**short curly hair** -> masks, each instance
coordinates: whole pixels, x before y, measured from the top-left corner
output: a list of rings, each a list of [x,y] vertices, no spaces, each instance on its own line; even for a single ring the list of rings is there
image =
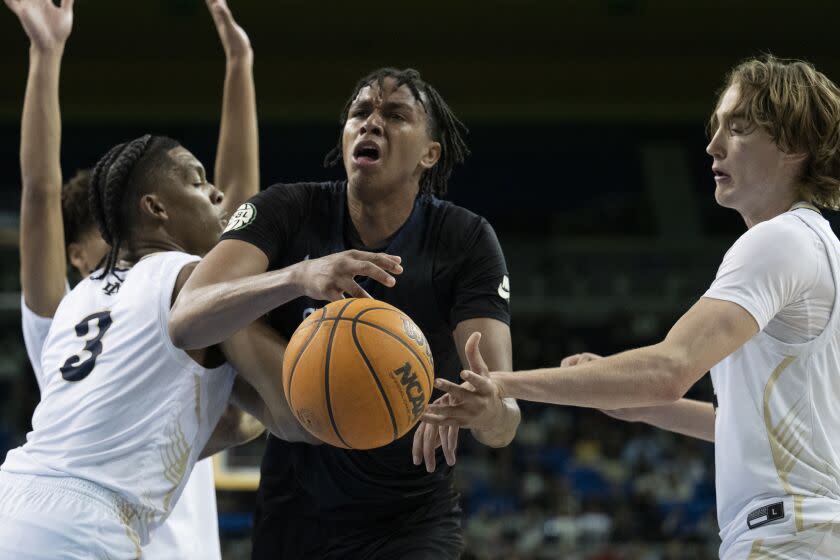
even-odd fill
[[[83,237],[91,232],[97,232],[97,227],[89,207],[89,190],[91,173],[90,169],[77,170],[75,175],[62,186],[61,197],[62,215],[63,221],[65,249],[72,243],[81,241]]]
[[[728,75],[721,98],[730,85],[739,87],[739,101],[733,112],[742,115],[747,121],[767,131],[782,150],[789,153],[806,153],[807,158],[799,180],[800,196],[819,207],[840,210],[840,89],[828,78],[809,63],[799,60],[781,59],[768,54],[761,57],[749,59],[736,66]],[[711,132],[717,129],[717,118],[714,114],[710,120]]]

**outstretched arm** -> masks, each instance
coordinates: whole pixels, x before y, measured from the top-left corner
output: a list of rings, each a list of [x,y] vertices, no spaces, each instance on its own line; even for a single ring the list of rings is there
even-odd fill
[[[614,418],[630,422],[643,422],[659,428],[710,442],[714,442],[715,420],[715,412],[712,403],[683,398],[673,403],[659,406],[627,408],[601,411]],[[564,358],[561,363],[561,367],[571,366],[602,358],[602,356],[590,353],[581,353]]]
[[[629,421],[640,421],[659,428],[707,441],[714,442],[715,438],[715,412],[712,403],[683,398],[673,403],[660,406],[606,410],[602,411],[613,418]]]
[[[259,153],[257,115],[253,71],[253,51],[247,34],[235,21],[225,0],[206,0],[226,56],[226,66],[219,137],[215,165],[214,182],[225,194],[224,206],[228,214],[232,214],[238,206],[257,193],[259,189]]]
[[[559,367],[519,372],[494,372],[490,374],[491,381],[504,396],[539,402],[606,409],[672,404],[681,398],[685,393],[706,371],[739,348],[757,333],[759,325],[747,311],[735,303],[702,297],[673,327],[663,342],[570,367]],[[451,406],[431,405],[423,420],[446,425],[460,425],[467,413],[463,404]],[[470,395],[461,387],[440,379],[443,388],[462,401]],[[476,373],[466,372],[465,380],[474,385],[481,381]]]
[[[73,20],[73,0],[63,0],[60,6],[56,6],[49,0],[4,0],[6,4],[18,17],[30,41],[30,63],[22,116],[20,158],[22,182],[20,233],[20,274],[25,303],[36,315],[52,318],[65,292],[66,262],[61,203],[62,174],[60,164],[61,123],[59,105],[59,74],[65,43],[71,32]]]
[[[402,272],[398,257],[352,250],[300,262],[282,269],[266,272],[269,260],[262,251],[249,243],[237,240],[222,240],[199,264],[179,295],[170,315],[169,324],[170,337],[175,345],[183,349],[203,348],[225,340],[273,309],[304,294],[316,300],[333,301],[348,293],[354,297],[366,297],[366,292],[353,280],[357,276],[367,276],[389,287],[396,283],[392,275]]]

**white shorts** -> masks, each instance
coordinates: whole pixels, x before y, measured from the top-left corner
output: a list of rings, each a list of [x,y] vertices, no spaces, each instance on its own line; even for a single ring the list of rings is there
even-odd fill
[[[119,560],[141,558],[138,533],[122,521],[116,494],[90,482],[70,477],[48,477],[16,474],[0,471],[0,560],[78,560],[101,559]]]
[[[840,559],[840,523],[824,523],[794,534],[781,535],[752,540],[744,540],[735,542],[726,553],[721,560],[835,560]]]

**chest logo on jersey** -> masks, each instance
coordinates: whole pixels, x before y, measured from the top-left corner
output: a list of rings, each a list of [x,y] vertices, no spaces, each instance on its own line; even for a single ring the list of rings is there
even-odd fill
[[[121,282],[112,282],[108,281],[102,290],[106,295],[111,296],[118,292],[122,284]]]
[[[256,207],[250,203],[243,203],[230,218],[224,231],[225,232],[235,231],[243,228],[250,224],[255,220],[257,213]]]
[[[423,389],[419,382],[416,374],[412,369],[410,364],[407,362],[401,367],[396,369],[393,373],[400,381],[412,408],[412,417],[415,421],[423,411],[426,401]]]
[[[509,301],[510,297],[510,287],[509,278],[506,274],[502,280],[498,288],[498,295],[507,301]]]
[[[430,364],[434,364],[432,353],[429,345],[420,329],[412,322],[404,318],[402,320],[404,331],[407,337],[416,343],[424,352],[429,360]]]

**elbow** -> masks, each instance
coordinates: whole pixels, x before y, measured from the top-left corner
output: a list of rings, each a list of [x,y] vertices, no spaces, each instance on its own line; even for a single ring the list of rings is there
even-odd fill
[[[183,310],[176,305],[171,309],[168,321],[168,326],[169,336],[173,345],[177,348],[184,350],[192,349],[189,338],[189,330],[187,326],[189,323],[189,318]]]
[[[669,352],[662,355],[658,361],[660,366],[654,370],[658,372],[656,383],[656,389],[655,393],[658,404],[669,404],[682,399],[693,384],[692,367],[687,357],[677,352]]]

